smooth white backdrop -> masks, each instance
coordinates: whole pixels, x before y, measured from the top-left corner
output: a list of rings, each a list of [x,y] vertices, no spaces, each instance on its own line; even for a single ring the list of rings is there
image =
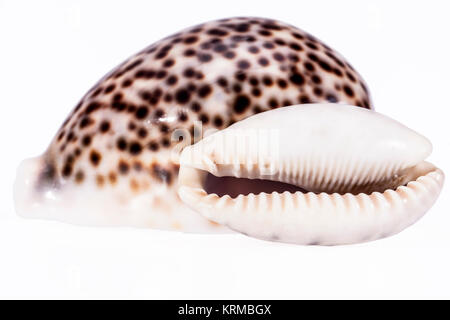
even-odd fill
[[[417,130],[433,142],[434,150],[430,160],[450,175],[450,118],[449,85],[450,63],[449,21],[450,4],[446,1],[300,1],[195,1],[17,1],[0,0],[0,151],[0,298],[268,298],[450,298],[450,242],[449,189],[447,184],[435,206],[416,224],[396,236],[370,243],[337,247],[306,247],[265,242],[238,235],[198,235],[124,228],[95,228],[74,226],[56,222],[26,220],[15,216],[12,198],[12,186],[17,165],[24,158],[37,155],[44,151],[57,129],[79,99],[101,76],[130,55],[151,43],[182,28],[209,20],[232,16],[259,16],[275,18],[295,25],[313,34],[343,54],[367,81],[377,110]]]

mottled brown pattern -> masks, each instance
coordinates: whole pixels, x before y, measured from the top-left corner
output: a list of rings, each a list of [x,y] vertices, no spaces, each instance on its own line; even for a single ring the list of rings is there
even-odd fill
[[[124,180],[134,193],[150,188],[154,184],[173,185],[179,168],[170,160],[170,149],[179,141],[171,136],[175,129],[184,129],[193,134],[195,121],[202,122],[204,131],[210,128],[224,128],[255,113],[298,103],[339,102],[372,108],[366,85],[356,71],[336,52],[309,34],[285,23],[267,19],[242,17],[214,21],[190,28],[155,43],[127,60],[106,76],[87,93],[66,120],[57,134],[46,155],[47,166],[43,170],[40,182],[54,185],[61,181],[75,181],[80,187],[90,179],[100,188],[115,187],[120,180]]]

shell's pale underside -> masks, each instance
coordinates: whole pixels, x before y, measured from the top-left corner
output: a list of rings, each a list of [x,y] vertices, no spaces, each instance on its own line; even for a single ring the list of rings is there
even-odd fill
[[[19,168],[15,188],[16,210],[22,216],[54,219],[79,224],[134,226],[200,232],[225,232],[231,229],[259,238],[298,243],[337,244],[371,240],[397,232],[418,219],[435,200],[443,182],[443,172],[424,161],[432,149],[426,139],[394,121],[374,112],[366,85],[360,76],[341,55],[311,35],[290,25],[270,19],[241,17],[213,21],[189,28],[155,43],[129,58],[108,74],[85,95],[67,118],[42,156],[24,161]],[[269,140],[255,144],[244,136],[224,142],[222,138],[232,129],[264,131]],[[249,141],[243,154],[237,146]],[[198,154],[200,161],[194,161],[194,154]],[[209,153],[198,149],[207,146]],[[220,131],[202,139],[213,131]]]

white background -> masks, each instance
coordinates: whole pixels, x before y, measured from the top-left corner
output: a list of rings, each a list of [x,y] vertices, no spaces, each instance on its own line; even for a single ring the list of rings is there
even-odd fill
[[[79,99],[101,76],[130,55],[157,40],[188,26],[218,18],[249,15],[275,18],[295,25],[311,33],[343,54],[364,77],[371,90],[376,109],[425,135],[433,142],[434,150],[430,160],[450,175],[450,88],[449,1],[300,1],[233,1],[169,1],[0,1],[0,156],[0,298],[320,298],[450,298],[450,214],[450,201],[448,183],[435,205],[419,222],[396,236],[370,243],[337,247],[308,247],[265,242],[238,235],[198,235],[124,228],[97,228],[73,226],[56,222],[25,220],[14,215],[12,188],[16,167],[23,158],[37,155],[44,151],[59,126]]]

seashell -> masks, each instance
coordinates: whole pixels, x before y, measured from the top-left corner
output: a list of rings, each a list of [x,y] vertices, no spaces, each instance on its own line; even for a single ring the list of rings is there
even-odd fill
[[[424,137],[394,120],[375,112],[353,106],[326,104],[307,104],[276,109],[252,116],[214,134],[183,150],[180,160],[179,195],[185,203],[208,219],[250,236],[262,239],[301,244],[337,245],[369,241],[392,235],[399,232],[416,221],[430,208],[437,198],[443,185],[444,175],[442,171],[424,160],[428,157],[432,149],[431,143]]]
[[[222,232],[228,229],[212,222],[186,207],[177,197],[178,153],[174,152],[191,143],[196,131],[195,123],[200,123],[204,132],[212,128],[223,129],[234,123],[260,112],[297,103],[328,102],[346,103],[372,109],[371,101],[364,81],[343,57],[314,37],[290,25],[270,19],[243,17],[209,22],[182,31],[153,44],[128,59],[99,81],[81,100],[66,119],[43,155],[23,162],[18,171],[15,186],[16,211],[24,217],[53,219],[78,224],[138,226],[189,231]],[[179,143],[180,134],[185,141]]]

